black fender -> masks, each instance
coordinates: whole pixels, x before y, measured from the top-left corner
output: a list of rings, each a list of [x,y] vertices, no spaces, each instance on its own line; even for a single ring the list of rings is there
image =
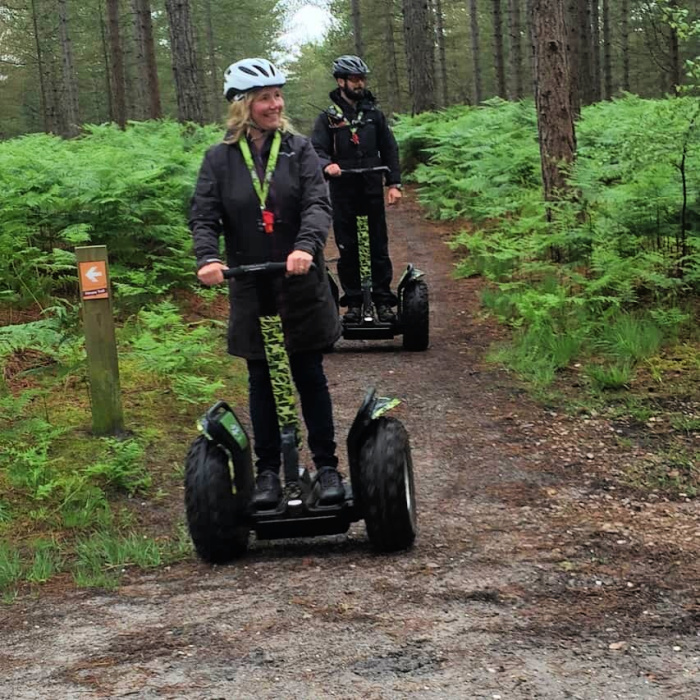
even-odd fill
[[[412,263],[408,263],[406,268],[402,274],[398,284],[397,291],[399,310],[402,308],[403,294],[408,287],[414,284],[425,276],[425,273],[417,269]]]
[[[352,424],[348,433],[347,442],[347,450],[351,481],[353,485],[353,492],[355,503],[359,513],[364,513],[363,508],[360,484],[360,454],[365,441],[371,433],[374,426],[379,418],[398,404],[400,400],[377,396],[375,388],[371,387],[367,392]]]
[[[224,401],[217,401],[198,422],[201,432],[211,441],[218,445],[227,452],[232,470],[232,480],[237,493],[242,495],[249,503],[254,487],[254,482],[250,439],[245,429],[228,403]]]

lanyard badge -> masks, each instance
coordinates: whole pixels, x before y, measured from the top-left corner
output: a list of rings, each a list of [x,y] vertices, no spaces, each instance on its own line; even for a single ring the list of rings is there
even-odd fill
[[[281,133],[277,130],[274,135],[270,153],[267,164],[264,177],[261,181],[257,173],[250,150],[248,143],[244,137],[239,140],[239,146],[245,162],[249,170],[254,188],[260,202],[263,229],[266,234],[272,234],[274,231],[274,212],[266,208],[266,202],[269,192],[270,185],[277,161],[281,142]]]

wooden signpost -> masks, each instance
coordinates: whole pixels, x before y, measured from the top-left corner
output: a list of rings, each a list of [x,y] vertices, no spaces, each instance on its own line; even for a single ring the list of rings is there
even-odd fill
[[[85,246],[75,248],[80,284],[80,290],[83,307],[83,316],[92,409],[92,422],[93,432],[100,435],[117,434],[124,430],[115,331],[110,290],[107,254],[106,246]]]

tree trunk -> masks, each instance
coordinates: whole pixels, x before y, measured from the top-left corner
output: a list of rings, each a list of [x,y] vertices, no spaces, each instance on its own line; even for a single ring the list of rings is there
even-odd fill
[[[169,21],[169,31],[171,47],[172,66],[176,92],[179,121],[184,122],[191,121],[200,124],[204,123],[200,97],[200,90],[195,49],[194,34],[191,18],[189,0],[166,0],[166,9]]]
[[[211,94],[209,120],[213,123],[218,121],[220,117],[220,109],[216,106],[221,104],[222,89],[220,73],[217,68],[216,62],[211,0],[205,0],[204,5],[206,36],[208,55],[209,85]]]
[[[145,79],[148,109],[147,116],[151,119],[160,119],[162,115],[159,81],[158,77],[150,0],[138,0],[140,32],[142,37],[145,66]]]
[[[31,0],[31,11],[37,58],[38,77],[40,92],[40,97],[43,123],[45,132],[50,133],[54,131],[55,125],[53,122],[51,112],[49,105],[46,84],[46,71],[41,44],[42,44],[39,29],[39,22],[36,3],[36,0]]]
[[[390,113],[401,112],[401,98],[395,41],[394,36],[394,0],[384,0],[385,10],[383,17],[383,37],[387,62],[387,78],[389,109]]]
[[[581,112],[581,99],[579,81],[581,73],[581,58],[579,16],[579,8],[580,0],[567,0],[566,26],[568,41],[568,45],[570,76],[570,87],[571,89],[570,100],[575,119],[579,117]]]
[[[477,0],[469,0],[469,8],[471,36],[471,47],[473,63],[474,81],[474,103],[478,105],[482,100],[482,90],[480,60],[480,43]]]
[[[521,31],[520,0],[509,0],[509,22],[510,50],[509,57],[511,80],[510,98],[513,100],[519,100],[523,98],[523,59],[522,54]]]
[[[409,86],[409,91],[412,97],[412,112],[415,114],[436,109],[435,94],[433,39],[431,29],[432,25],[428,0],[403,0],[405,48]]]
[[[351,0],[351,7],[355,52],[360,58],[364,58],[364,46],[362,36],[362,30],[361,15],[360,0]]]
[[[444,21],[442,5],[442,0],[435,0],[436,34],[441,81],[442,93],[442,107],[449,105],[448,83],[445,40]]]
[[[600,101],[601,97],[601,90],[602,76],[601,65],[600,32],[599,0],[590,0],[591,12],[591,39],[593,62],[593,93],[592,95],[593,101]]]
[[[682,81],[681,63],[680,56],[678,31],[674,26],[670,26],[669,48],[670,66],[670,91],[672,95],[677,95]],[[677,1],[673,0],[670,4],[673,8],[679,7]]]
[[[545,201],[557,200],[568,191],[564,166],[573,161],[576,147],[573,115],[570,104],[569,66],[566,45],[563,0],[532,0],[532,18],[536,83],[535,99],[538,118],[538,129]]]
[[[492,0],[493,19],[494,31],[494,62],[496,74],[496,82],[497,94],[503,98],[507,97],[504,62],[504,49],[501,4],[501,0]]]
[[[107,11],[110,55],[110,71],[112,91],[113,117],[120,128],[124,128],[126,123],[126,103],[124,65],[119,26],[119,0],[106,0]]]
[[[107,103],[107,113],[109,121],[115,121],[114,116],[110,71],[109,53],[108,49],[107,30],[103,13],[103,8],[101,2],[98,5],[101,44],[102,52],[102,56],[104,64],[105,88],[105,92]]]
[[[610,14],[610,0],[602,0],[603,22],[603,53],[604,99],[608,100],[612,99],[613,88],[612,65],[612,52],[611,37]]]
[[[78,91],[72,56],[72,44],[70,36],[67,0],[58,0],[59,32],[62,60],[62,74],[63,98],[60,111],[61,115],[62,135],[66,137],[72,137],[78,135],[80,121],[79,114]]]
[[[594,100],[593,95],[593,64],[591,30],[591,0],[579,0],[579,13],[578,22],[579,32],[579,94],[583,105],[591,104]]]
[[[630,68],[629,45],[629,7],[628,0],[621,0],[621,42],[622,64],[622,89],[627,92],[630,90]]]
[[[146,77],[145,49],[141,27],[140,9],[139,6],[140,0],[131,0],[131,18],[133,37],[134,78],[131,88],[132,99],[131,108],[131,117],[140,120],[147,118]]]

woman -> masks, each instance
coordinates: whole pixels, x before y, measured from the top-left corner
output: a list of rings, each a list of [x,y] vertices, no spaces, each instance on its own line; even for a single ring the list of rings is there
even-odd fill
[[[266,262],[286,262],[287,273],[264,281],[282,322],[293,378],[301,399],[302,410],[320,486],[319,502],[324,505],[342,502],[345,493],[337,470],[331,400],[322,364],[322,353],[340,337],[340,324],[327,279],[323,251],[331,221],[331,211],[324,180],[314,148],[306,138],[290,133],[284,114],[284,101],[281,89],[286,77],[266,59],[241,59],[225,71],[224,96],[230,103],[225,140],[206,151],[191,204],[189,225],[193,235],[199,279],[208,286],[223,283],[223,271],[229,266]],[[247,359],[249,375],[249,397],[255,447],[257,474],[253,503],[257,509],[275,508],[281,500],[280,469],[280,437],[270,377],[259,324],[259,281],[246,277],[230,282],[229,353]],[[226,250],[226,265],[219,256],[219,237],[223,233]]]

